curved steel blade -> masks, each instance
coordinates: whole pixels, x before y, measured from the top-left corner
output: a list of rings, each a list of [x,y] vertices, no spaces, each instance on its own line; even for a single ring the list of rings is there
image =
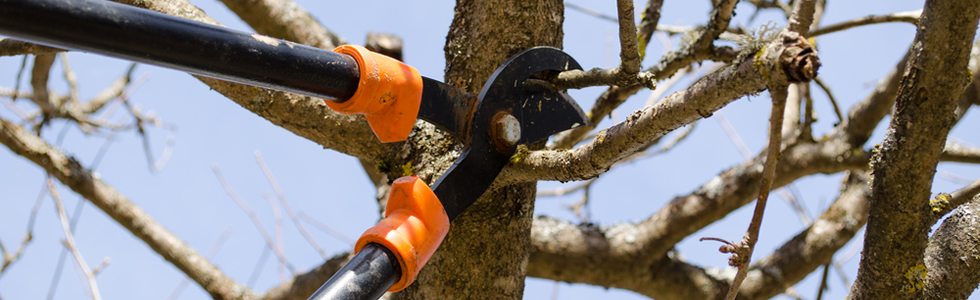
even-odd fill
[[[513,154],[517,145],[536,141],[587,122],[583,112],[567,94],[549,89],[525,89],[525,81],[540,73],[547,71],[562,71],[581,68],[575,60],[559,49],[548,47],[536,47],[513,56],[494,72],[478,96],[478,104],[469,127],[469,142],[454,164],[431,186],[443,205],[451,221],[457,217],[478,199],[490,186]],[[503,149],[495,145],[491,131],[494,116],[501,112],[511,114],[520,121],[521,137],[517,144]]]

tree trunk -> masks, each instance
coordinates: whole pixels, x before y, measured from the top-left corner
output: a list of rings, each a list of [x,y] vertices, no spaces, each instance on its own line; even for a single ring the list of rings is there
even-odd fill
[[[530,242],[530,235],[536,187],[534,183],[495,187],[489,191],[454,222],[449,233],[439,249],[418,276],[417,282],[401,292],[391,296],[395,299],[448,299],[501,298],[520,299],[523,293]],[[509,57],[532,46],[546,46],[561,47],[564,6],[561,1],[458,0],[446,45],[446,81],[476,95],[495,69]],[[442,155],[426,154],[431,147],[412,147],[414,152],[442,162],[415,159],[417,172],[430,182],[455,159],[453,147],[434,147]],[[448,138],[427,129],[412,137],[410,143],[417,145],[446,145]]]

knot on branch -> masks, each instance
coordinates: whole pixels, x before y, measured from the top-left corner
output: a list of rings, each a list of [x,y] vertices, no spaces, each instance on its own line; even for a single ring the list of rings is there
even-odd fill
[[[785,35],[784,42],[787,46],[782,54],[780,58],[780,63],[790,83],[796,83],[809,82],[816,78],[818,70],[821,64],[814,46],[805,38],[798,34]]]

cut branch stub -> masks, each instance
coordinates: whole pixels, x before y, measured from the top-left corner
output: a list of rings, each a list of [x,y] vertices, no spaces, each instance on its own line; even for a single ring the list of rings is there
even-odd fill
[[[795,34],[784,35],[785,39],[790,39],[795,35],[795,39],[796,45],[787,47],[782,56],[780,63],[790,83],[804,83],[809,82],[816,78],[818,70],[821,65],[816,49],[805,37]],[[784,40],[784,42],[795,42],[792,40]]]

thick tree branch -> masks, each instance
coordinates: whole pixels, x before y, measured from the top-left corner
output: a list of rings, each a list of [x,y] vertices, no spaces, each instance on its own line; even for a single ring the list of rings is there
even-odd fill
[[[866,25],[893,22],[903,22],[917,25],[922,10],[916,10],[914,11],[910,11],[894,13],[882,15],[871,15],[830,25],[812,30],[809,35],[813,37],[830,33],[841,31],[855,27]]]
[[[548,279],[583,283],[627,289],[657,299],[721,299],[729,287],[730,277],[723,276],[720,270],[706,270],[678,259],[673,254],[635,253],[633,257],[618,257],[615,250],[630,238],[640,240],[645,231],[621,225],[605,228],[588,225],[576,225],[545,217],[537,217],[534,223],[532,238],[535,247],[529,262],[529,275]],[[847,176],[840,195],[826,212],[806,229],[787,242],[770,256],[762,259],[750,267],[749,275],[740,290],[739,299],[767,299],[781,293],[825,263],[858,232],[867,220],[869,191],[866,172],[862,171]]]
[[[808,54],[799,50],[808,44],[797,35],[790,37],[794,33],[784,32],[785,36],[777,38],[753,57],[744,59],[738,64],[728,66],[706,76],[686,89],[668,96],[653,106],[646,107],[633,113],[623,122],[600,132],[591,142],[573,150],[535,151],[505,169],[503,177],[509,182],[544,180],[570,181],[587,179],[605,172],[616,162],[639,151],[649,142],[695,120],[710,116],[713,112],[741,97],[765,90],[767,79],[792,67],[786,61],[804,62],[816,60],[815,56],[801,59]],[[773,66],[771,70],[757,65]]]
[[[335,35],[321,24],[306,11],[297,4],[291,0],[221,0],[224,4],[254,29],[257,33],[319,48],[330,50],[345,43],[342,39]]]
[[[738,1],[726,0],[718,3],[714,9],[707,25],[701,30],[696,41],[677,51],[665,55],[659,64],[643,72],[652,74],[651,82],[655,82],[669,77],[682,68],[706,59],[718,61],[730,61],[735,58],[734,50],[728,47],[714,47],[713,42],[728,28],[735,5]],[[588,124],[556,135],[550,149],[558,149],[571,148],[596,127],[600,120],[621,104],[629,97],[643,88],[639,83],[625,86],[612,86],[598,99],[588,114],[590,119]],[[556,85],[557,88],[562,89],[561,85]]]
[[[9,38],[0,37],[0,57],[5,56],[12,56],[32,54],[36,55],[39,54],[47,54],[65,51],[64,50],[35,44]]]
[[[932,222],[931,211],[928,202],[933,176],[948,133],[955,121],[954,113],[956,102],[967,83],[968,73],[967,67],[971,46],[980,16],[980,2],[965,0],[961,1],[927,1],[925,5],[910,55],[909,67],[903,79],[896,102],[896,111],[885,137],[872,161],[873,175],[870,215],[858,277],[851,289],[849,299],[918,299],[933,291],[924,291],[927,270],[922,264]]]
[[[196,282],[216,299],[231,299],[254,298],[253,294],[245,287],[230,279],[198,253],[160,225],[141,209],[127,199],[117,191],[96,178],[92,172],[79,164],[73,157],[68,156],[22,128],[0,118],[0,142],[17,154],[33,162],[44,169],[62,183],[95,205],[138,238]]]
[[[925,295],[922,299],[967,299],[976,289],[980,280],[980,258],[977,254],[980,250],[980,205],[980,198],[974,197],[972,201],[956,209],[952,214],[929,239],[928,245],[925,250],[925,265],[928,272],[925,279]]]
[[[352,156],[374,160],[384,156],[388,149],[397,149],[401,144],[387,145],[379,142],[363,118],[358,115],[342,115],[327,108],[323,100],[259,88],[204,77],[194,76],[210,87],[252,112],[289,131],[323,146]],[[119,0],[118,2],[136,6],[192,20],[215,25],[221,25],[185,0]]]

